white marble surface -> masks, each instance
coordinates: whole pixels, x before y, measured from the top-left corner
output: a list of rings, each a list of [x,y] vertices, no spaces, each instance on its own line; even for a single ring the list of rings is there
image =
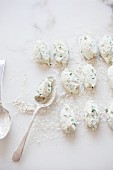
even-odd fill
[[[11,103],[12,100],[21,95],[25,100],[27,102],[33,103],[33,91],[35,90],[36,86],[41,80],[52,72],[52,68],[46,71],[36,66],[32,60],[34,43],[38,39],[42,39],[50,43],[54,40],[58,39],[62,39],[70,45],[71,44],[76,51],[78,36],[85,32],[89,33],[97,39],[108,32],[112,32],[113,27],[112,8],[104,3],[100,0],[28,0],[9,0],[0,0],[0,59],[6,59],[6,67],[4,76],[2,100],[4,105],[10,112],[12,119],[12,127],[8,136],[4,139],[0,141],[0,170],[38,170],[36,169],[45,170],[75,170],[73,169],[82,170],[112,170],[113,166],[113,132],[105,124],[95,133],[90,133],[86,131],[79,130],[75,139],[71,140],[59,135],[58,138],[54,138],[50,140],[43,136],[43,131],[42,134],[42,138],[45,138],[38,144],[34,139],[34,143],[29,137],[21,160],[18,164],[11,161],[12,153],[13,153],[25,131],[25,130],[29,123],[31,116],[29,115],[23,115],[19,113],[15,114],[17,111]],[[99,87],[102,91],[97,94],[96,99],[100,101],[112,100],[112,95],[107,93],[113,93],[109,90],[103,90],[100,85]],[[78,52],[77,55],[72,57],[80,57]],[[54,73],[58,73],[58,70],[54,70]],[[27,79],[24,81],[24,76]],[[103,64],[106,68],[104,62]],[[53,116],[51,112],[51,117]]]

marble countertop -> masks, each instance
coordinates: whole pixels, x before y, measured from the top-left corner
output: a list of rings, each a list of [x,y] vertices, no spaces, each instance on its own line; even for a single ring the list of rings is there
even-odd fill
[[[22,158],[19,163],[14,163],[11,158],[14,151],[29,124],[31,117],[31,113],[30,115],[18,113],[11,101],[19,96],[23,97],[26,102],[34,104],[33,97],[33,92],[36,88],[36,85],[45,77],[51,74],[59,74],[58,70],[52,68],[46,71],[37,66],[33,61],[33,49],[37,39],[41,39],[51,44],[55,40],[64,40],[77,51],[77,41],[79,36],[84,33],[90,33],[96,40],[107,33],[113,34],[113,1],[101,0],[27,0],[9,0],[11,1],[5,0],[0,2],[0,59],[6,59],[6,65],[4,77],[2,98],[3,104],[10,112],[12,120],[12,127],[10,132],[7,137],[0,141],[0,170],[42,170],[75,170],[73,169],[82,170],[112,170],[113,166],[113,132],[105,124],[95,133],[89,133],[81,128],[74,139],[68,139],[59,134],[55,136],[56,131],[54,130],[46,135],[45,133],[37,128],[37,136],[39,131],[39,139],[34,140],[34,135],[31,133],[25,147]],[[105,90],[105,92],[101,91],[95,99],[103,101],[107,100],[111,101],[113,98],[111,94],[112,91]],[[77,60],[78,55],[76,55],[74,60]],[[52,112],[50,118],[54,117]],[[46,119],[41,116],[41,120]],[[105,63],[103,63],[103,64],[106,69]],[[45,118],[49,120],[48,116]],[[100,90],[101,86],[99,86]]]

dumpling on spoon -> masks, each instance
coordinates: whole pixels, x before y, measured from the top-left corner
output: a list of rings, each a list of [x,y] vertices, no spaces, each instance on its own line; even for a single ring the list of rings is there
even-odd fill
[[[46,78],[46,79],[42,81],[36,92],[37,92],[37,96],[42,97],[46,97],[50,95],[51,91],[51,81],[50,80]]]
[[[46,78],[41,82],[36,91],[35,98],[36,101],[41,103],[45,103],[50,99],[52,94],[54,93],[56,85],[56,81],[53,77],[50,77]]]

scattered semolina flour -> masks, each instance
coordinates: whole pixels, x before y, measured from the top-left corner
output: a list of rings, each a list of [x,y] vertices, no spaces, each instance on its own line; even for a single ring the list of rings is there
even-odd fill
[[[25,102],[21,97],[17,97],[16,99],[12,101],[13,105],[17,108],[18,112],[25,114],[28,114],[33,113],[34,109],[35,109],[35,105],[31,104],[29,104],[25,103]]]

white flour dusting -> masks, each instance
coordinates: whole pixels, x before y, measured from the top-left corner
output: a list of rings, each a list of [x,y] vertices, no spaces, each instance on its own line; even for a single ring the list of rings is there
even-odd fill
[[[35,109],[35,105],[31,104],[29,104],[25,103],[25,102],[21,97],[17,97],[16,99],[12,101],[13,105],[17,108],[18,112],[25,114],[28,114],[33,113],[34,109]]]

